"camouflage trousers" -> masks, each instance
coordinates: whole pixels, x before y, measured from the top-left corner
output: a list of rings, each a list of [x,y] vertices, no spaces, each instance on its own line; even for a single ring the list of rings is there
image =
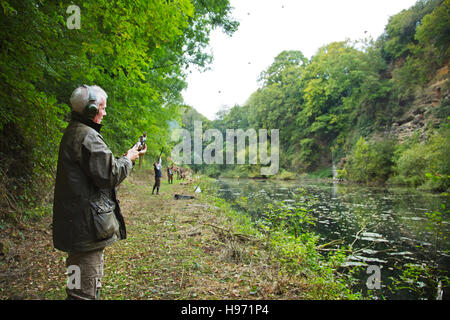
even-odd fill
[[[80,277],[79,281],[70,281],[71,277],[69,273],[69,279],[66,290],[68,296],[67,299],[72,300],[72,299],[79,300],[97,300],[99,297],[101,286],[101,280],[103,276],[104,258],[104,248],[101,249],[87,252],[70,252],[66,261],[67,270],[77,270],[79,275],[72,274],[72,277],[78,276]]]

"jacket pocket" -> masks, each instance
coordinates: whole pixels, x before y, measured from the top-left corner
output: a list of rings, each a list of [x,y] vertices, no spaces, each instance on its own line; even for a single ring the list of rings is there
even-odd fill
[[[119,224],[115,216],[114,210],[115,206],[114,205],[110,206],[99,206],[91,202],[95,233],[98,240],[104,240],[112,237],[119,229]]]

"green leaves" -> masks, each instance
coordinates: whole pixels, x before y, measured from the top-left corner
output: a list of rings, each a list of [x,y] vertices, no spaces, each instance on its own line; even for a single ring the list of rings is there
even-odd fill
[[[450,38],[450,28],[448,22],[450,19],[450,1],[446,0],[447,1],[443,1],[442,5],[438,7],[431,13],[423,17],[422,24],[417,27],[417,31],[414,37],[423,45],[430,45],[434,46],[439,49],[441,57],[444,58],[450,54],[449,48]]]
[[[298,67],[307,63],[307,60],[304,56],[302,52],[298,51],[282,51],[279,55],[275,57],[274,61],[270,67],[265,71],[261,73],[259,80],[264,85],[270,85],[276,83],[281,83],[286,74],[290,71]]]
[[[186,70],[194,63],[203,67],[211,58],[204,52],[209,40],[209,33],[213,27],[223,27],[230,35],[238,25],[230,16],[231,9],[228,0],[177,0],[169,1],[163,0],[149,1],[145,0],[125,1],[87,0],[80,4],[81,29],[71,29],[67,27],[67,4],[61,1],[45,2],[34,0],[1,0],[0,19],[0,87],[0,135],[6,144],[17,145],[28,153],[28,159],[14,159],[23,162],[27,170],[21,170],[21,175],[33,177],[48,188],[47,192],[51,192],[52,181],[39,180],[55,170],[58,145],[70,111],[68,107],[70,95],[75,88],[83,83],[100,85],[108,94],[108,113],[102,133],[115,154],[123,154],[145,130],[149,137],[149,155],[156,155],[158,151],[152,140],[166,140],[169,134],[168,122],[180,118],[179,106],[182,101],[181,92],[185,87]],[[20,139],[2,131],[6,127],[15,129]],[[9,172],[10,161],[5,161],[0,169]],[[17,181],[21,191],[25,187],[21,181]]]
[[[417,26],[419,26],[423,17],[431,12],[444,1],[442,0],[419,0],[415,5],[408,9],[403,11],[398,14],[391,17],[385,31],[385,37],[386,41],[384,47],[385,52],[388,54],[389,58],[394,59],[404,56],[409,53],[410,47],[407,46],[414,41]]]
[[[362,137],[360,137],[348,159],[344,169],[346,173],[346,178],[352,181],[366,183],[384,183],[390,176],[393,170],[393,158],[396,142],[389,139],[368,142]]]

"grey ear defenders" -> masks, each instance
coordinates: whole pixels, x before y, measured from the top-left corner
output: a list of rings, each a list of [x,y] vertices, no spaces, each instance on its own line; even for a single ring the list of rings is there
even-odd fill
[[[95,103],[97,99],[96,94],[91,90],[90,86],[86,85],[84,85],[82,86],[88,89],[88,100],[87,104],[84,109],[84,113],[89,119],[93,119],[98,113],[99,110],[96,104]]]

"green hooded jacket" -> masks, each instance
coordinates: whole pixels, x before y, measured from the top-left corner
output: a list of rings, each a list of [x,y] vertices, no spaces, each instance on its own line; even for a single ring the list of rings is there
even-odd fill
[[[67,252],[89,251],[106,247],[119,240],[126,238],[126,228],[116,195],[116,188],[130,173],[132,166],[131,160],[125,156],[117,159],[113,155],[100,134],[101,125],[85,118],[73,111],[71,120],[62,138],[60,146],[54,194],[53,217],[53,241],[55,248]]]

